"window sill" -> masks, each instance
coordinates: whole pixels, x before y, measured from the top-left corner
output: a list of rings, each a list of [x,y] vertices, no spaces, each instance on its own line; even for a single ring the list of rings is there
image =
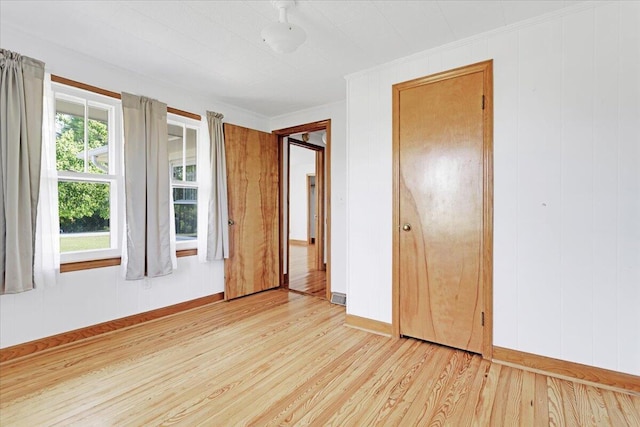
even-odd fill
[[[176,250],[176,257],[179,258],[184,257],[193,256],[197,255],[198,251],[194,248],[195,249],[186,249]]]
[[[116,257],[112,258],[108,258],[95,260],[74,262],[61,263],[60,268],[60,273],[63,273],[76,271],[93,269],[113,266],[117,266],[121,264],[121,257]],[[187,249],[183,250],[177,250],[175,255],[179,258],[197,255],[197,249]]]

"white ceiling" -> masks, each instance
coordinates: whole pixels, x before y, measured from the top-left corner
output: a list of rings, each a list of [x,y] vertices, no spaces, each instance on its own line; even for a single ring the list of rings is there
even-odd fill
[[[0,0],[0,23],[30,34],[161,82],[166,82],[269,117],[345,99],[345,75],[424,50],[572,5],[576,1],[444,1],[347,1],[299,0],[289,14],[289,21],[304,27],[308,39],[295,53],[284,55],[273,52],[261,41],[260,30],[277,19],[277,11],[268,0],[256,1],[20,1]]]

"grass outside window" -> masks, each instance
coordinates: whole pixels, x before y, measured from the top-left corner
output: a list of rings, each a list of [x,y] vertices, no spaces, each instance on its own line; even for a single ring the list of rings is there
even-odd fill
[[[93,233],[90,235],[77,234],[79,235],[70,234],[60,235],[60,253],[73,252],[110,248],[110,237],[108,232],[105,233]]]

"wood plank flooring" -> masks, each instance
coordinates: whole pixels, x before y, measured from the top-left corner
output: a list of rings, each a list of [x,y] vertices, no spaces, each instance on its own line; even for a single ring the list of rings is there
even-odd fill
[[[213,304],[9,362],[0,365],[0,426],[99,425],[138,426],[146,425],[223,426],[311,425],[328,426],[406,425],[497,426],[588,426],[593,425],[640,426],[640,397],[582,385],[487,362],[476,355],[415,340],[386,338],[344,326],[345,309],[318,298],[279,290],[274,290],[227,302]]]
[[[296,242],[290,242],[289,249],[289,289],[311,295],[326,298],[326,271],[317,270],[315,264],[316,244],[309,245]]]

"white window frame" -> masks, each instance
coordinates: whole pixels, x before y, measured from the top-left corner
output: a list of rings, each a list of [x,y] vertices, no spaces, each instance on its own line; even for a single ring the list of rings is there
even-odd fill
[[[173,192],[174,188],[193,188],[197,190],[198,196],[196,199],[196,207],[200,199],[201,184],[199,180],[199,175],[200,165],[202,161],[199,144],[201,125],[199,121],[174,114],[169,113],[167,117],[167,125],[172,125],[182,127],[183,141],[183,151],[182,155],[183,177],[182,181],[177,181],[173,179],[173,167],[180,165],[170,161],[168,165],[171,183],[171,200],[173,204]],[[189,163],[193,158],[186,158],[186,144],[187,128],[196,132],[196,141],[195,139],[196,153],[195,162]],[[177,241],[177,231],[176,229],[176,250],[196,249],[198,245],[198,238],[186,241]],[[196,181],[186,181],[186,165],[196,164]],[[199,218],[196,217],[197,225],[200,225]],[[202,231],[198,227],[197,236]],[[195,208],[198,214],[199,209]],[[175,222],[175,217],[171,219]]]
[[[110,248],[71,252],[60,252],[60,263],[77,262],[112,258],[121,256],[122,233],[121,226],[124,222],[123,162],[123,138],[121,101],[117,99],[57,83],[52,83],[55,100],[62,100],[78,103],[85,105],[85,133],[88,128],[88,107],[94,107],[107,110],[109,123],[108,130],[109,173],[103,174],[69,171],[57,171],[58,182],[80,182],[105,183],[110,184],[110,218],[109,222]],[[54,108],[53,115],[54,120],[58,108]],[[85,170],[88,159],[85,157]]]

